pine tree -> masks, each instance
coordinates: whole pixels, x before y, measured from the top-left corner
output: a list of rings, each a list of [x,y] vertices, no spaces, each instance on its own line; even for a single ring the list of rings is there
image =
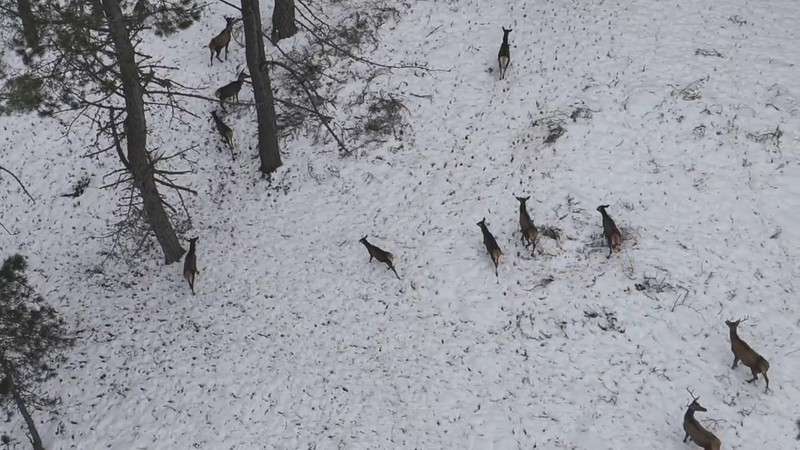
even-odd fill
[[[6,259],[0,269],[0,409],[11,414],[16,409],[25,421],[34,450],[44,449],[31,413],[37,410],[54,407],[59,402],[58,398],[42,394],[36,390],[36,385],[56,375],[56,367],[64,358],[64,352],[74,340],[67,336],[64,322],[53,308],[45,303],[43,298],[29,285],[26,275],[27,263],[23,256],[16,254]]]

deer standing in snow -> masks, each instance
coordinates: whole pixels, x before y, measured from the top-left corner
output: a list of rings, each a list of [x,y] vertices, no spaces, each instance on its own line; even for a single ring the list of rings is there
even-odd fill
[[[607,258],[610,258],[613,250],[619,251],[621,244],[621,234],[614,221],[607,213],[606,208],[610,205],[601,205],[596,209],[601,213],[602,217],[603,232],[609,248],[609,253]]]
[[[195,294],[194,287],[194,283],[195,277],[198,272],[196,262],[196,243],[199,237],[194,237],[189,240],[190,246],[189,250],[185,258],[184,263],[184,276],[190,286],[191,291],[193,295]]]
[[[498,268],[500,257],[502,256],[502,252],[499,247],[494,237],[488,229],[485,223],[485,217],[479,222],[477,224],[481,229],[483,237],[483,241],[490,256],[495,266],[496,277],[498,275]]]
[[[225,60],[227,60],[228,52],[228,48],[231,38],[231,34],[233,26],[239,19],[231,17],[224,17],[226,21],[226,28],[211,40],[208,46],[210,50],[210,62],[212,67],[215,53],[218,60],[222,62],[220,58],[220,54],[223,48],[225,49]]]
[[[526,201],[530,199],[530,196],[524,197],[518,197],[514,196],[520,202],[519,213],[519,221],[522,234],[522,242],[524,246],[526,241],[532,245],[532,251],[535,251],[538,238],[538,231],[528,213],[526,206]]]
[[[693,399],[688,408],[684,416],[683,427],[686,434],[683,440],[684,443],[689,439],[696,444],[706,450],[720,450],[721,446],[721,441],[711,432],[704,428],[694,416],[694,412],[704,412],[708,411],[697,402],[700,397],[695,397],[690,390],[689,392]]]
[[[746,366],[750,368],[753,378],[746,381],[749,383],[756,381],[759,373],[763,374],[766,384],[766,391],[769,391],[769,380],[767,373],[770,367],[769,362],[754,350],[744,341],[738,335],[737,328],[740,323],[748,319],[748,317],[735,321],[724,321],[729,328],[730,335],[731,349],[734,355],[734,360],[732,366],[734,370],[740,360]]]
[[[508,67],[510,63],[510,49],[508,40],[509,34],[512,30],[501,27],[504,34],[502,43],[498,55],[498,60],[500,72],[500,80],[504,79],[505,74]]]

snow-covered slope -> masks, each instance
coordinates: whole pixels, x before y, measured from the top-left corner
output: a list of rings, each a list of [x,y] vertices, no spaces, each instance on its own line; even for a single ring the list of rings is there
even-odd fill
[[[541,449],[685,449],[682,420],[691,388],[709,412],[696,415],[729,448],[796,449],[800,398],[795,280],[798,274],[800,190],[797,152],[800,106],[798,7],[793,1],[511,1],[467,1],[412,2],[399,21],[385,25],[371,60],[421,62],[443,71],[396,70],[376,78],[369,88],[402,97],[413,132],[385,144],[361,147],[355,157],[339,158],[334,145],[315,145],[306,136],[284,142],[284,164],[270,186],[258,176],[252,113],[242,108],[231,125],[237,130],[240,156],[234,163],[218,146],[205,102],[190,103],[202,118],[185,125],[154,117],[153,147],[169,153],[198,144],[177,166],[196,170],[182,179],[200,194],[187,200],[193,223],[187,237],[199,235],[197,296],[190,295],[178,264],[163,267],[158,250],[134,268],[104,260],[105,239],[120,193],[96,189],[116,164],[113,158],[83,159],[83,132],[60,138],[63,129],[50,120],[2,117],[3,164],[23,177],[38,203],[30,205],[4,175],[0,219],[15,235],[0,234],[0,248],[29,255],[39,290],[75,324],[81,338],[65,367],[47,389],[64,398],[59,417],[37,414],[50,449],[536,448]],[[148,47],[182,68],[181,81],[214,88],[233,79],[245,49],[232,44],[229,62],[208,67],[202,43],[217,32],[226,7],[219,3],[195,27]],[[771,362],[769,393],[741,366],[734,371],[725,319],[748,316],[739,333]],[[530,195],[529,210],[536,224],[561,229],[560,241],[543,237],[535,258],[520,245],[516,195]],[[624,233],[623,251],[607,259],[601,233],[599,205],[604,203]],[[367,234],[375,244],[394,253],[401,280],[369,257],[357,240]],[[476,223],[484,217],[504,253],[497,279]],[[496,61],[503,26],[511,27],[511,64],[506,81],[497,80]],[[91,188],[76,201],[60,197],[84,173],[92,178]],[[549,127],[558,123],[567,131],[554,142],[544,143]],[[3,427],[25,442],[17,419]],[[361,91],[357,83],[340,91],[340,101]],[[350,64],[347,71],[366,71],[364,64]],[[304,38],[280,42],[287,49]]]

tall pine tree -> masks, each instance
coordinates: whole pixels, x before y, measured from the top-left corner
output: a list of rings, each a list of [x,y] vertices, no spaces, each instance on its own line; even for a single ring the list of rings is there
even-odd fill
[[[29,284],[26,276],[27,262],[23,256],[17,254],[6,259],[0,270],[0,408],[10,414],[18,410],[26,425],[34,450],[44,450],[33,416],[36,410],[52,407],[58,403],[59,398],[45,395],[37,391],[37,385],[55,375],[57,366],[64,358],[64,352],[74,341],[68,337],[64,323],[53,308],[45,303],[43,299]]]

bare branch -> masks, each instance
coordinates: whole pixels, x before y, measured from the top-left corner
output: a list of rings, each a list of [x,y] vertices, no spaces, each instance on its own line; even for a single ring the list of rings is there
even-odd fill
[[[343,155],[350,155],[352,152],[346,146],[340,137],[332,129],[326,116],[320,112],[313,100],[313,96],[312,94],[306,85],[304,80],[298,75],[296,71],[287,65],[281,62],[273,60],[263,62],[266,64],[276,65],[285,69],[297,79],[308,98],[312,109],[328,132],[336,141]]]
[[[0,166],[0,170],[4,171],[11,175],[16,181],[25,193],[35,205],[36,202],[35,199],[34,199],[19,178],[12,172],[1,165]]]

